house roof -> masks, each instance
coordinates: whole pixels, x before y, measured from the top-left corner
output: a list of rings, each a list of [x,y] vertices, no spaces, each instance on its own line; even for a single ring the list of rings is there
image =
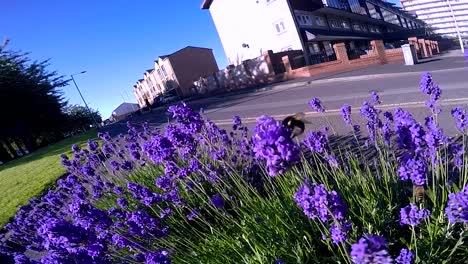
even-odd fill
[[[146,72],[150,73],[154,71],[153,67],[152,69],[148,69]]]
[[[118,116],[126,114],[137,111],[139,109],[139,105],[134,103],[124,102],[114,109],[112,113],[114,114],[114,113]]]
[[[183,48],[176,51],[172,53],[167,55],[159,56],[159,57],[155,62],[159,62],[158,61],[159,58],[162,59],[163,60],[176,54],[177,53],[186,49],[198,49],[211,50],[213,49],[203,47],[191,46],[187,46]]]
[[[209,9],[213,1],[214,0],[203,0],[203,2],[201,6],[201,9]]]

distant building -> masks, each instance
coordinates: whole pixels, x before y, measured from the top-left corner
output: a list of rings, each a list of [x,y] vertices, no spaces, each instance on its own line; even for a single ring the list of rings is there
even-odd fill
[[[189,46],[168,55],[160,56],[154,63],[154,68],[146,71],[143,79],[138,80],[134,87],[134,93],[137,99],[138,104],[142,107],[153,104],[159,96],[175,96],[186,97],[191,95],[194,81],[198,80],[202,76],[208,75],[218,71],[218,67],[215,58],[211,49],[199,47]]]
[[[110,119],[113,122],[117,122],[125,119],[131,114],[139,110],[139,105],[137,104],[125,102],[121,104],[112,112]]]
[[[321,54],[330,55],[333,51],[332,44],[339,42],[345,42],[348,48],[369,47],[369,40],[380,39],[387,41],[393,41],[406,39],[424,34],[424,22],[390,3],[379,0],[240,0],[204,0],[201,9],[209,9],[215,24],[228,59],[232,64],[239,64],[239,62],[257,57],[267,50],[278,52],[289,50],[303,50],[306,55]]]
[[[418,18],[426,22],[429,26],[433,28],[435,33],[443,35],[447,37],[457,38],[457,25],[460,32],[465,38],[468,37],[468,0],[400,0],[402,7],[407,11],[416,14]]]

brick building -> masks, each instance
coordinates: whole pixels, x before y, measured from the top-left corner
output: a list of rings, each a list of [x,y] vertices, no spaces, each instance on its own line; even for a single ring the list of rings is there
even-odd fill
[[[211,49],[199,47],[188,46],[171,54],[162,56],[154,61],[154,68],[147,70],[144,74],[144,78],[137,81],[133,88],[135,96],[140,107],[151,105],[156,101],[158,97],[165,96],[173,96],[186,97],[192,95],[193,83],[201,77],[212,73],[218,71],[218,67],[215,58]]]

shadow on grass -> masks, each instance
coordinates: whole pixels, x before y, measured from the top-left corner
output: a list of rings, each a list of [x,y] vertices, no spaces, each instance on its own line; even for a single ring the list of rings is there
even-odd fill
[[[88,139],[92,139],[97,137],[97,130],[93,129],[74,137],[68,138],[38,150],[20,158],[13,160],[2,165],[0,165],[0,172],[3,170],[27,163],[36,161],[46,157],[53,156],[57,156],[63,153],[68,153],[71,151],[70,147],[74,144],[81,144],[85,143]]]

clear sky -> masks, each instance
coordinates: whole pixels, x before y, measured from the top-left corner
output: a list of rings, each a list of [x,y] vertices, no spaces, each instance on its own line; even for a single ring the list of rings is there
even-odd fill
[[[76,80],[85,98],[91,107],[99,110],[106,119],[122,101],[136,102],[131,88],[137,80],[141,78],[144,71],[153,67],[153,62],[158,56],[168,54],[189,45],[212,48],[220,68],[227,66],[227,60],[209,11],[200,9],[202,0],[1,0],[0,19],[0,38],[7,38],[11,40],[9,48],[31,52],[31,58],[40,60],[51,59],[51,70],[56,70],[63,75],[68,75],[86,70],[85,74],[76,76]],[[71,85],[63,89],[66,98],[73,104],[82,104],[75,87]]]
[[[189,45],[212,48],[220,68],[227,66],[226,58],[214,24],[208,11],[200,9],[201,0],[74,0],[1,0],[0,19],[0,39],[7,38],[11,39],[9,48],[32,52],[31,57],[38,60],[51,59],[51,70],[56,70],[63,75],[69,75],[86,69],[87,73],[74,77],[90,107],[98,109],[106,119],[123,100],[136,102],[131,88],[137,80],[141,78],[144,71],[153,67],[153,62],[158,56],[168,54]],[[65,96],[71,103],[83,104],[75,87],[70,85],[64,88]]]

